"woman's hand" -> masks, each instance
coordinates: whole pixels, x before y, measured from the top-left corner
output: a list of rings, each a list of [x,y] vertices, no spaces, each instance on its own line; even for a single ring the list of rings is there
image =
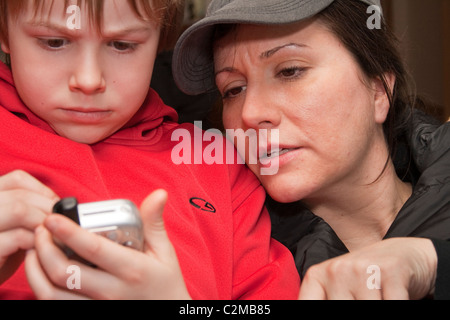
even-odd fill
[[[31,286],[38,298],[43,299],[191,299],[186,288],[175,251],[166,233],[162,216],[167,197],[167,192],[159,190],[151,194],[143,203],[140,209],[144,226],[145,252],[140,252],[121,245],[83,229],[68,219],[60,215],[52,215],[45,220],[44,227],[39,227],[36,232],[36,250],[29,250],[26,259],[26,271]],[[69,247],[81,257],[98,266],[94,268],[74,260],[69,260],[61,250],[54,244],[53,237]],[[79,289],[72,289],[67,285],[70,275],[71,266],[76,266],[79,273]]]
[[[437,255],[431,240],[418,238],[395,238],[386,240],[365,248],[324,262],[310,268],[307,272],[301,286],[299,299],[316,300],[352,299],[365,300],[376,300],[380,299],[389,300],[421,299],[434,292],[437,268]]]
[[[43,223],[44,219],[51,213],[53,205],[58,201],[58,196],[51,190],[29,174],[23,171],[15,171],[0,177],[0,206],[1,210],[0,219],[0,284],[7,280],[17,269],[23,261],[25,251],[34,246],[34,232],[36,227]]]

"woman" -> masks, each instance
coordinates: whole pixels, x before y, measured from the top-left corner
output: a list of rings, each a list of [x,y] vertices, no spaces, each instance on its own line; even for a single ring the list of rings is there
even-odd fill
[[[412,96],[405,69],[395,47],[395,39],[383,22],[379,0],[295,1],[212,1],[207,17],[187,30],[178,41],[174,57],[174,75],[178,84],[186,93],[195,94],[213,89],[215,83],[223,98],[223,122],[226,129],[276,130],[279,136],[279,147],[268,154],[267,150],[260,150],[261,159],[277,161],[279,169],[276,175],[260,175],[262,161],[247,164],[259,178],[273,200],[267,201],[273,217],[274,236],[288,246],[295,256],[298,269],[303,278],[301,298],[421,298],[434,293],[436,297],[442,297],[442,273],[435,274],[445,265],[437,265],[436,248],[447,247],[450,234],[449,182],[450,177],[449,124],[442,126],[415,110],[423,104]],[[373,265],[381,274],[381,290],[374,290],[368,282]]]

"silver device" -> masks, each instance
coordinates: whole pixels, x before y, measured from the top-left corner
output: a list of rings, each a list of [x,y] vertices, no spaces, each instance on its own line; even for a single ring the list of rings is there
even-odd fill
[[[143,250],[144,243],[142,227],[142,222],[138,210],[132,201],[126,200],[111,200],[87,203],[79,204],[75,197],[61,199],[53,208],[53,212],[67,216],[78,224],[83,228],[100,235],[122,245],[141,251]]]

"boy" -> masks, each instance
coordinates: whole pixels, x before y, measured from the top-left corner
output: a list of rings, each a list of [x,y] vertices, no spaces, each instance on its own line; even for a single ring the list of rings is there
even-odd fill
[[[177,129],[186,129],[194,137],[194,126],[178,125],[176,112],[165,105],[149,86],[156,53],[173,34],[169,27],[177,14],[178,1],[147,0],[73,1],[32,0],[28,1],[2,0],[0,4],[2,17],[1,32],[2,50],[10,55],[11,71],[4,65],[0,65],[0,206],[2,210],[0,221],[0,284],[0,299],[29,299],[34,297],[25,280],[23,261],[26,252],[25,266],[27,278],[36,296],[45,299],[77,298],[176,299],[273,299],[294,298],[298,296],[299,282],[291,254],[278,243],[270,239],[270,220],[263,206],[265,195],[258,181],[243,165],[175,165],[171,158],[174,145],[170,134]],[[49,214],[56,200],[70,196],[77,197],[79,203],[119,198],[131,200],[140,206],[144,227],[146,247],[143,253],[127,248],[84,230],[62,216]],[[69,259],[52,242],[55,237],[82,257],[98,266],[94,268]],[[68,271],[74,265],[80,269],[80,286],[74,289],[67,285]]]

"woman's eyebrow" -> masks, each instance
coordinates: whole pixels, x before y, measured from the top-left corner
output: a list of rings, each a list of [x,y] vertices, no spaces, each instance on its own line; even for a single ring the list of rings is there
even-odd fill
[[[215,76],[216,78],[218,74],[225,72],[232,73],[237,72],[237,70],[235,68],[231,67],[225,67],[225,68],[218,70],[220,71],[215,72]]]
[[[310,47],[304,44],[293,43],[289,43],[281,46],[279,46],[264,52],[260,55],[260,59],[265,59],[269,58],[279,51],[283,49],[292,47],[297,48],[310,48]],[[237,71],[235,68],[231,67],[225,67],[225,68],[218,70],[220,71],[215,72],[215,76],[223,72],[227,72],[232,73]]]
[[[284,45],[276,47],[267,51],[263,52],[260,56],[261,59],[265,59],[269,58],[279,51],[283,49],[291,47],[304,48],[309,48],[308,46],[304,44],[293,43],[289,43]]]

